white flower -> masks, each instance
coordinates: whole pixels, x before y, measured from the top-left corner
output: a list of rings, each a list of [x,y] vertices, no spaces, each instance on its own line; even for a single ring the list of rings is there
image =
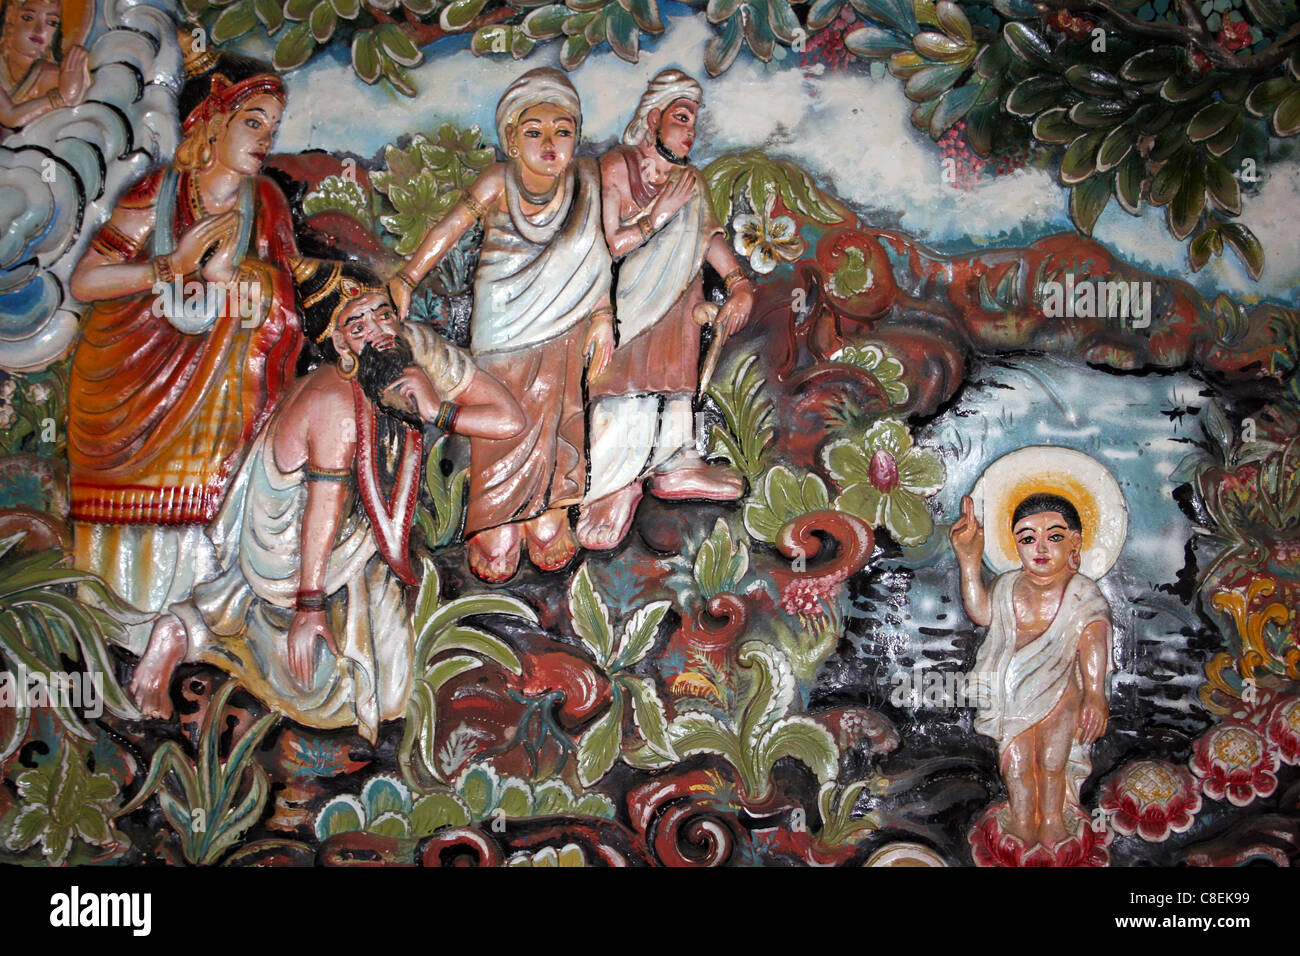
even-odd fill
[[[7,401],[13,396],[15,389],[15,384],[13,379],[7,378],[0,387],[0,399]]]
[[[14,409],[8,405],[0,405],[0,427],[8,428],[13,425],[16,419],[16,414]]]
[[[776,267],[780,259],[796,261],[807,245],[798,235],[795,220],[788,216],[770,216],[775,202],[775,194],[768,192],[762,216],[741,213],[733,221],[735,236],[733,244],[737,253],[748,258],[752,269],[761,274],[771,273]]]
[[[43,383],[35,383],[27,389],[27,396],[33,403],[43,403],[50,397],[51,393],[49,386]]]

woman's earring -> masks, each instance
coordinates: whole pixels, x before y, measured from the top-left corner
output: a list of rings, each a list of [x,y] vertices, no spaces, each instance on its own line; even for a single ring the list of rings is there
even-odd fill
[[[509,151],[509,155],[513,158],[519,156],[519,151],[517,147],[511,147]]]

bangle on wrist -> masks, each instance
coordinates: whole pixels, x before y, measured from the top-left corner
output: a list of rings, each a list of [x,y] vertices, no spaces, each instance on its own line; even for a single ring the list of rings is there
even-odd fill
[[[411,277],[403,268],[395,274],[395,278],[406,286],[413,292],[419,283]]]
[[[749,280],[739,265],[723,278],[724,288],[729,295],[732,292],[735,286],[742,282],[748,282]]]
[[[60,90],[56,87],[50,90],[47,94],[47,98],[53,108],[57,109],[66,107],[67,104]]]
[[[648,217],[638,220],[638,226],[642,236],[643,241],[648,240],[652,235],[654,231],[653,227],[650,222]]]
[[[461,406],[445,400],[441,404],[433,425],[444,432],[454,431],[456,421],[461,410]]]
[[[613,310],[610,306],[605,306],[592,311],[589,316],[589,321],[594,323],[603,317],[611,320],[613,316]]]
[[[473,196],[467,191],[462,198],[462,202],[476,219],[481,221],[486,215],[487,211],[483,205]]]
[[[298,612],[308,611],[323,611],[325,606],[324,593],[319,589],[301,589],[296,593],[295,608]]]
[[[172,265],[170,255],[165,255],[156,257],[151,260],[155,281],[166,284],[171,284],[175,279],[175,272]]]

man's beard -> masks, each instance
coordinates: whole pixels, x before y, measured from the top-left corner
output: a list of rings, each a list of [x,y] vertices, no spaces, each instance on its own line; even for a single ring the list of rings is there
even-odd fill
[[[383,394],[406,370],[416,364],[410,347],[404,339],[396,338],[388,348],[379,349],[370,343],[366,344],[357,360],[359,364],[357,379],[363,391],[381,415],[394,419],[414,428],[422,428],[424,422],[415,411],[395,408],[381,400]]]
[[[688,153],[680,155],[675,153],[664,144],[658,133],[656,133],[655,142],[655,147],[660,156],[671,164],[678,166],[684,166],[688,165]]]

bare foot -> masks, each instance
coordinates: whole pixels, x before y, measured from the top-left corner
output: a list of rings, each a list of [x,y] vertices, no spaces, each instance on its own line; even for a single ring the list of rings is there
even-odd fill
[[[576,537],[579,544],[587,550],[606,550],[616,547],[630,530],[637,506],[642,497],[642,487],[640,482],[635,482],[582,507],[576,529]]]
[[[733,467],[701,464],[697,467],[680,468],[656,474],[651,481],[651,493],[657,497],[670,500],[685,499],[700,499],[714,501],[732,501],[740,498],[744,492],[744,479]]]
[[[528,543],[529,557],[535,567],[544,572],[556,571],[566,566],[576,554],[577,545],[569,528],[567,511],[556,509],[546,512],[525,524],[524,531]]]
[[[172,615],[163,615],[154,624],[146,650],[136,666],[129,690],[141,711],[148,717],[170,720],[173,710],[170,695],[170,681],[176,669],[184,659],[188,646],[184,625]]]
[[[467,541],[467,559],[472,572],[479,578],[489,583],[501,583],[513,576],[517,570],[520,559],[521,536],[518,524],[508,524],[481,532]]]

